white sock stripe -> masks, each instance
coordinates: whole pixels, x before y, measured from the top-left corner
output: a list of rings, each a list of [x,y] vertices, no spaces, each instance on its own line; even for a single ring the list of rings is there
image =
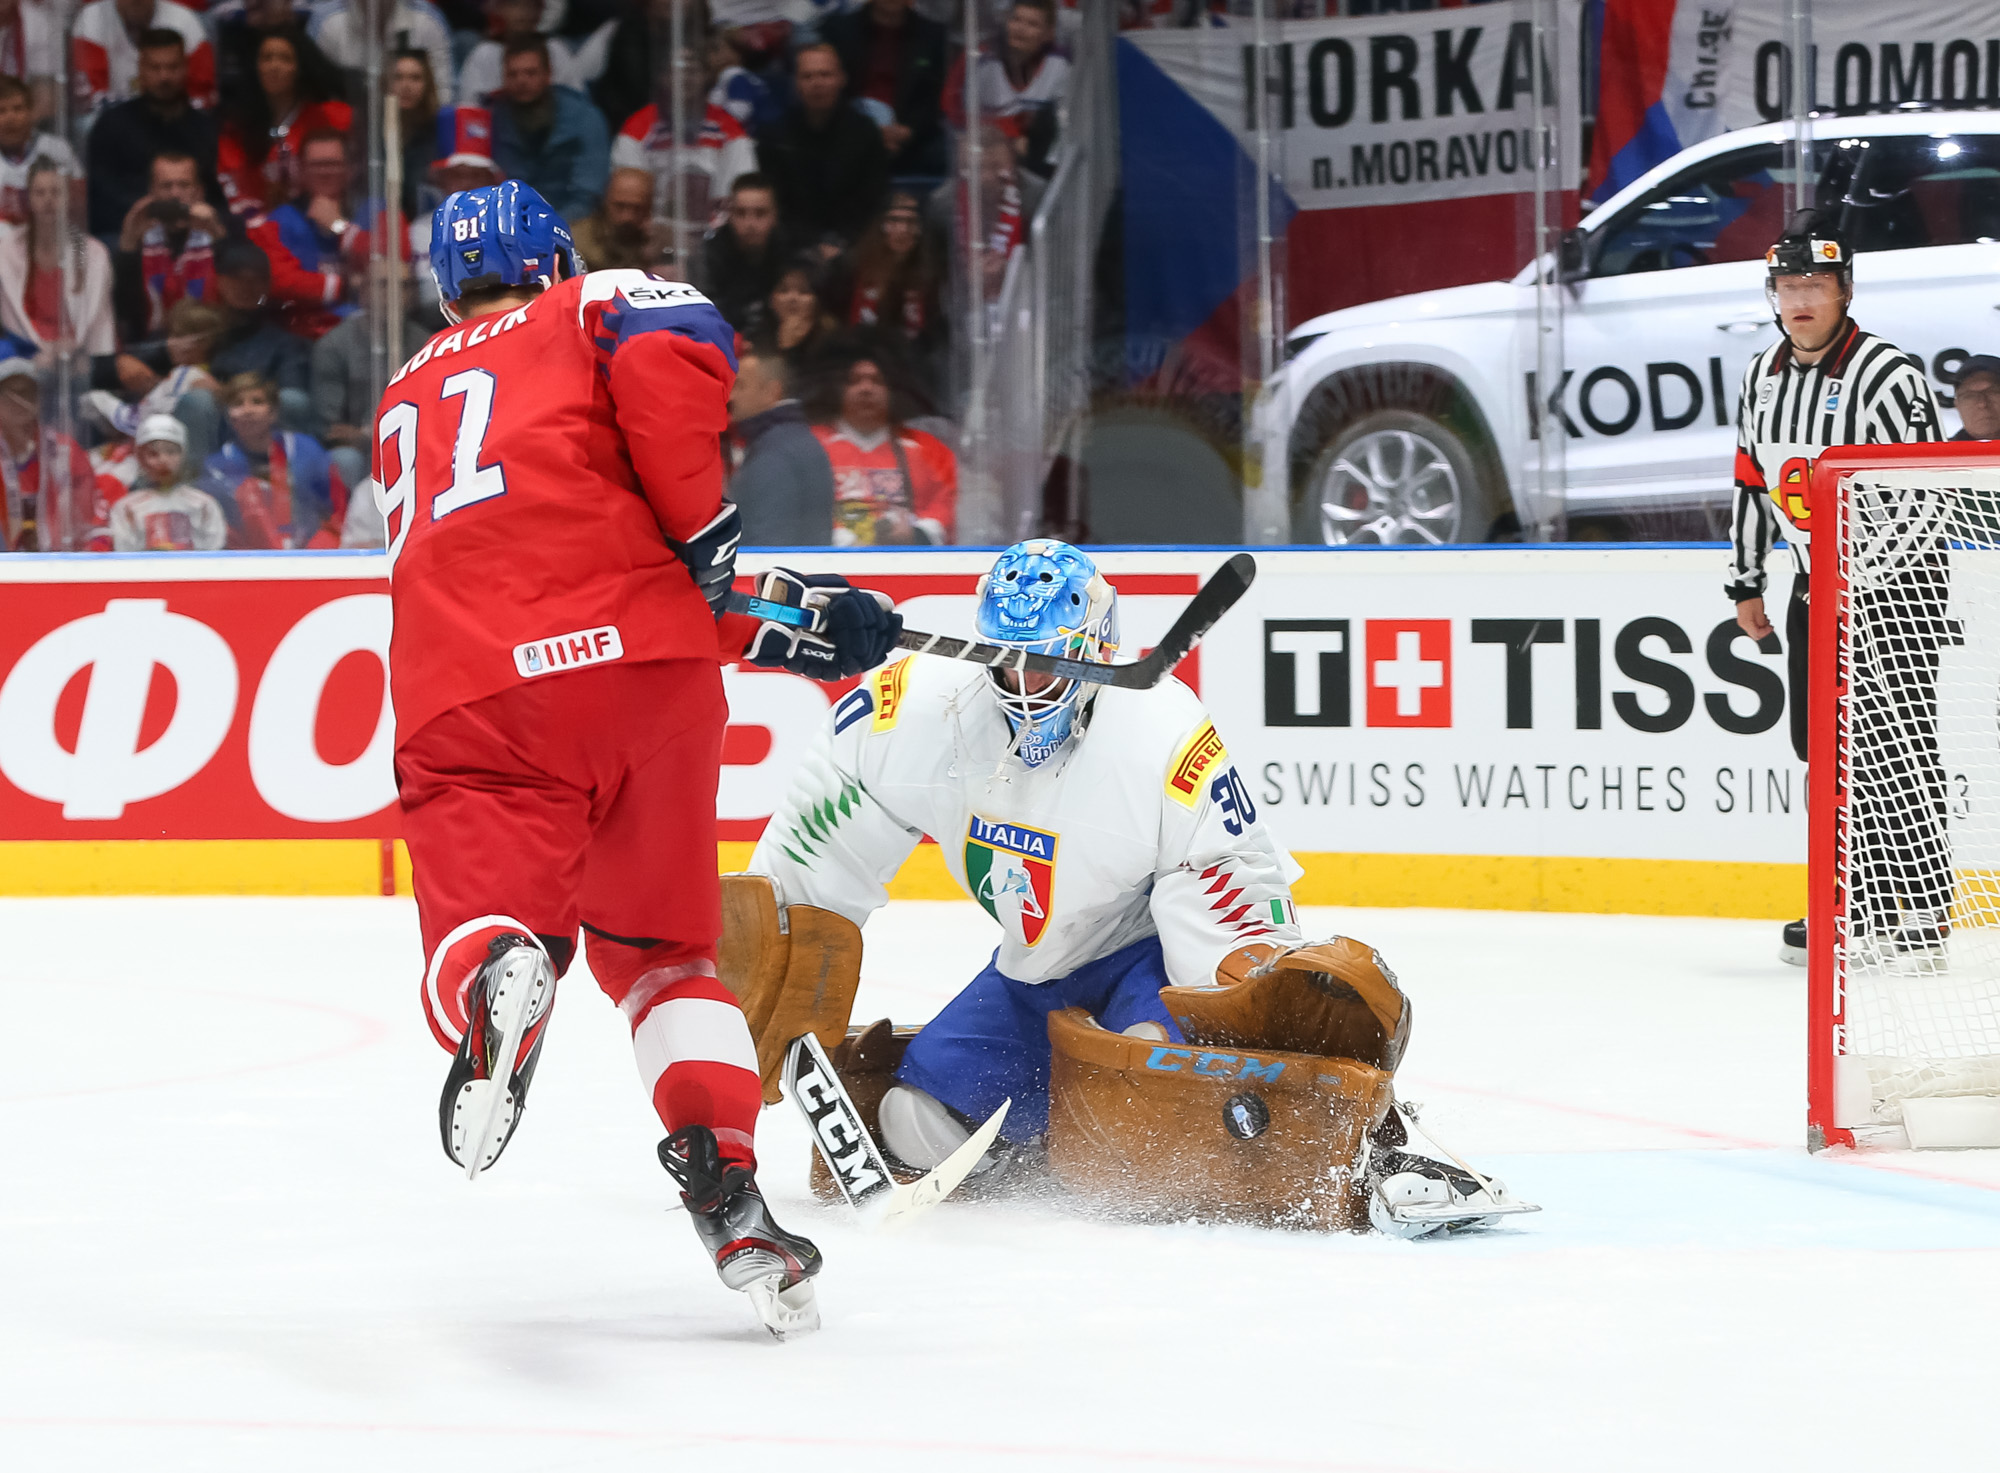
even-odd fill
[[[732,1004],[706,999],[671,999],[654,1008],[634,1032],[633,1045],[641,1079],[650,1097],[664,1073],[674,1064],[686,1062],[710,1062],[758,1072],[755,1049],[742,1011]]]
[[[454,1045],[460,1041],[460,1031],[454,1027],[443,1006],[438,987],[443,959],[454,944],[479,929],[490,927],[515,930],[526,936],[540,949],[546,951],[539,938],[529,927],[511,916],[490,914],[467,920],[451,930],[435,947],[427,967],[424,990],[425,1005],[439,1031],[452,1035]]]
[[[640,1016],[654,999],[675,984],[692,976],[716,977],[714,962],[698,960],[676,966],[651,969],[636,980],[619,1007],[629,1021]]]

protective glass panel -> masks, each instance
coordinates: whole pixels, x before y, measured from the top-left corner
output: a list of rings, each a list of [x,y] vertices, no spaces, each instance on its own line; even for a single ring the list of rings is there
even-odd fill
[[[1646,192],[1600,230],[1591,270],[1593,276],[1614,276],[1761,258],[1782,227],[1785,198],[1783,148],[1776,144],[1738,151],[1704,163]]]
[[[1963,244],[2000,238],[2000,137],[1956,135],[1944,137],[1894,137],[1871,140],[1857,150],[1850,180],[1839,197],[1843,223],[1857,251],[1885,251]]]

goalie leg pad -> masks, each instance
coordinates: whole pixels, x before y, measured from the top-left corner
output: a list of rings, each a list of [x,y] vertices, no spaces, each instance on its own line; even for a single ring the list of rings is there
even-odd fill
[[[862,944],[860,928],[834,912],[797,904],[780,908],[772,882],[765,876],[742,874],[722,878],[724,932],[717,953],[717,975],[742,1006],[755,1045],[765,1104],[781,1100],[780,1078],[785,1052],[792,1040],[810,1031],[831,1051],[845,1038],[859,979]]]
[[[1391,1107],[1390,1073],[1361,1062],[1259,1048],[1254,1051],[1155,1041],[1106,1031],[1081,1008],[1052,1013],[1048,1024],[1052,1055],[1048,1163],[1066,1188],[1118,1210],[1164,1217],[1194,1214],[1273,1225],[1355,1230],[1367,1225],[1367,1195],[1361,1169],[1367,1134]]]

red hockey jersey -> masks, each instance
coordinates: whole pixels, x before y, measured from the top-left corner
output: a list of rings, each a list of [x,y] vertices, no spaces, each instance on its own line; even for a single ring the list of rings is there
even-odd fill
[[[718,514],[725,480],[720,445],[734,373],[733,330],[698,290],[632,270],[606,270],[560,282],[524,308],[474,319],[438,334],[390,381],[378,416],[374,467],[388,531],[394,620],[389,667],[400,744],[436,715],[517,684],[604,662],[720,655],[716,621],[666,538],[688,539]]]

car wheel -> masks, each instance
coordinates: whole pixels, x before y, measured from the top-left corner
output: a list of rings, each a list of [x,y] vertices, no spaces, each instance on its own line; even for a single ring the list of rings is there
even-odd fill
[[[1298,541],[1331,545],[1449,544],[1484,540],[1496,515],[1471,451],[1459,435],[1434,419],[1405,410],[1378,410],[1342,428],[1310,464],[1295,511],[1294,535]]]

